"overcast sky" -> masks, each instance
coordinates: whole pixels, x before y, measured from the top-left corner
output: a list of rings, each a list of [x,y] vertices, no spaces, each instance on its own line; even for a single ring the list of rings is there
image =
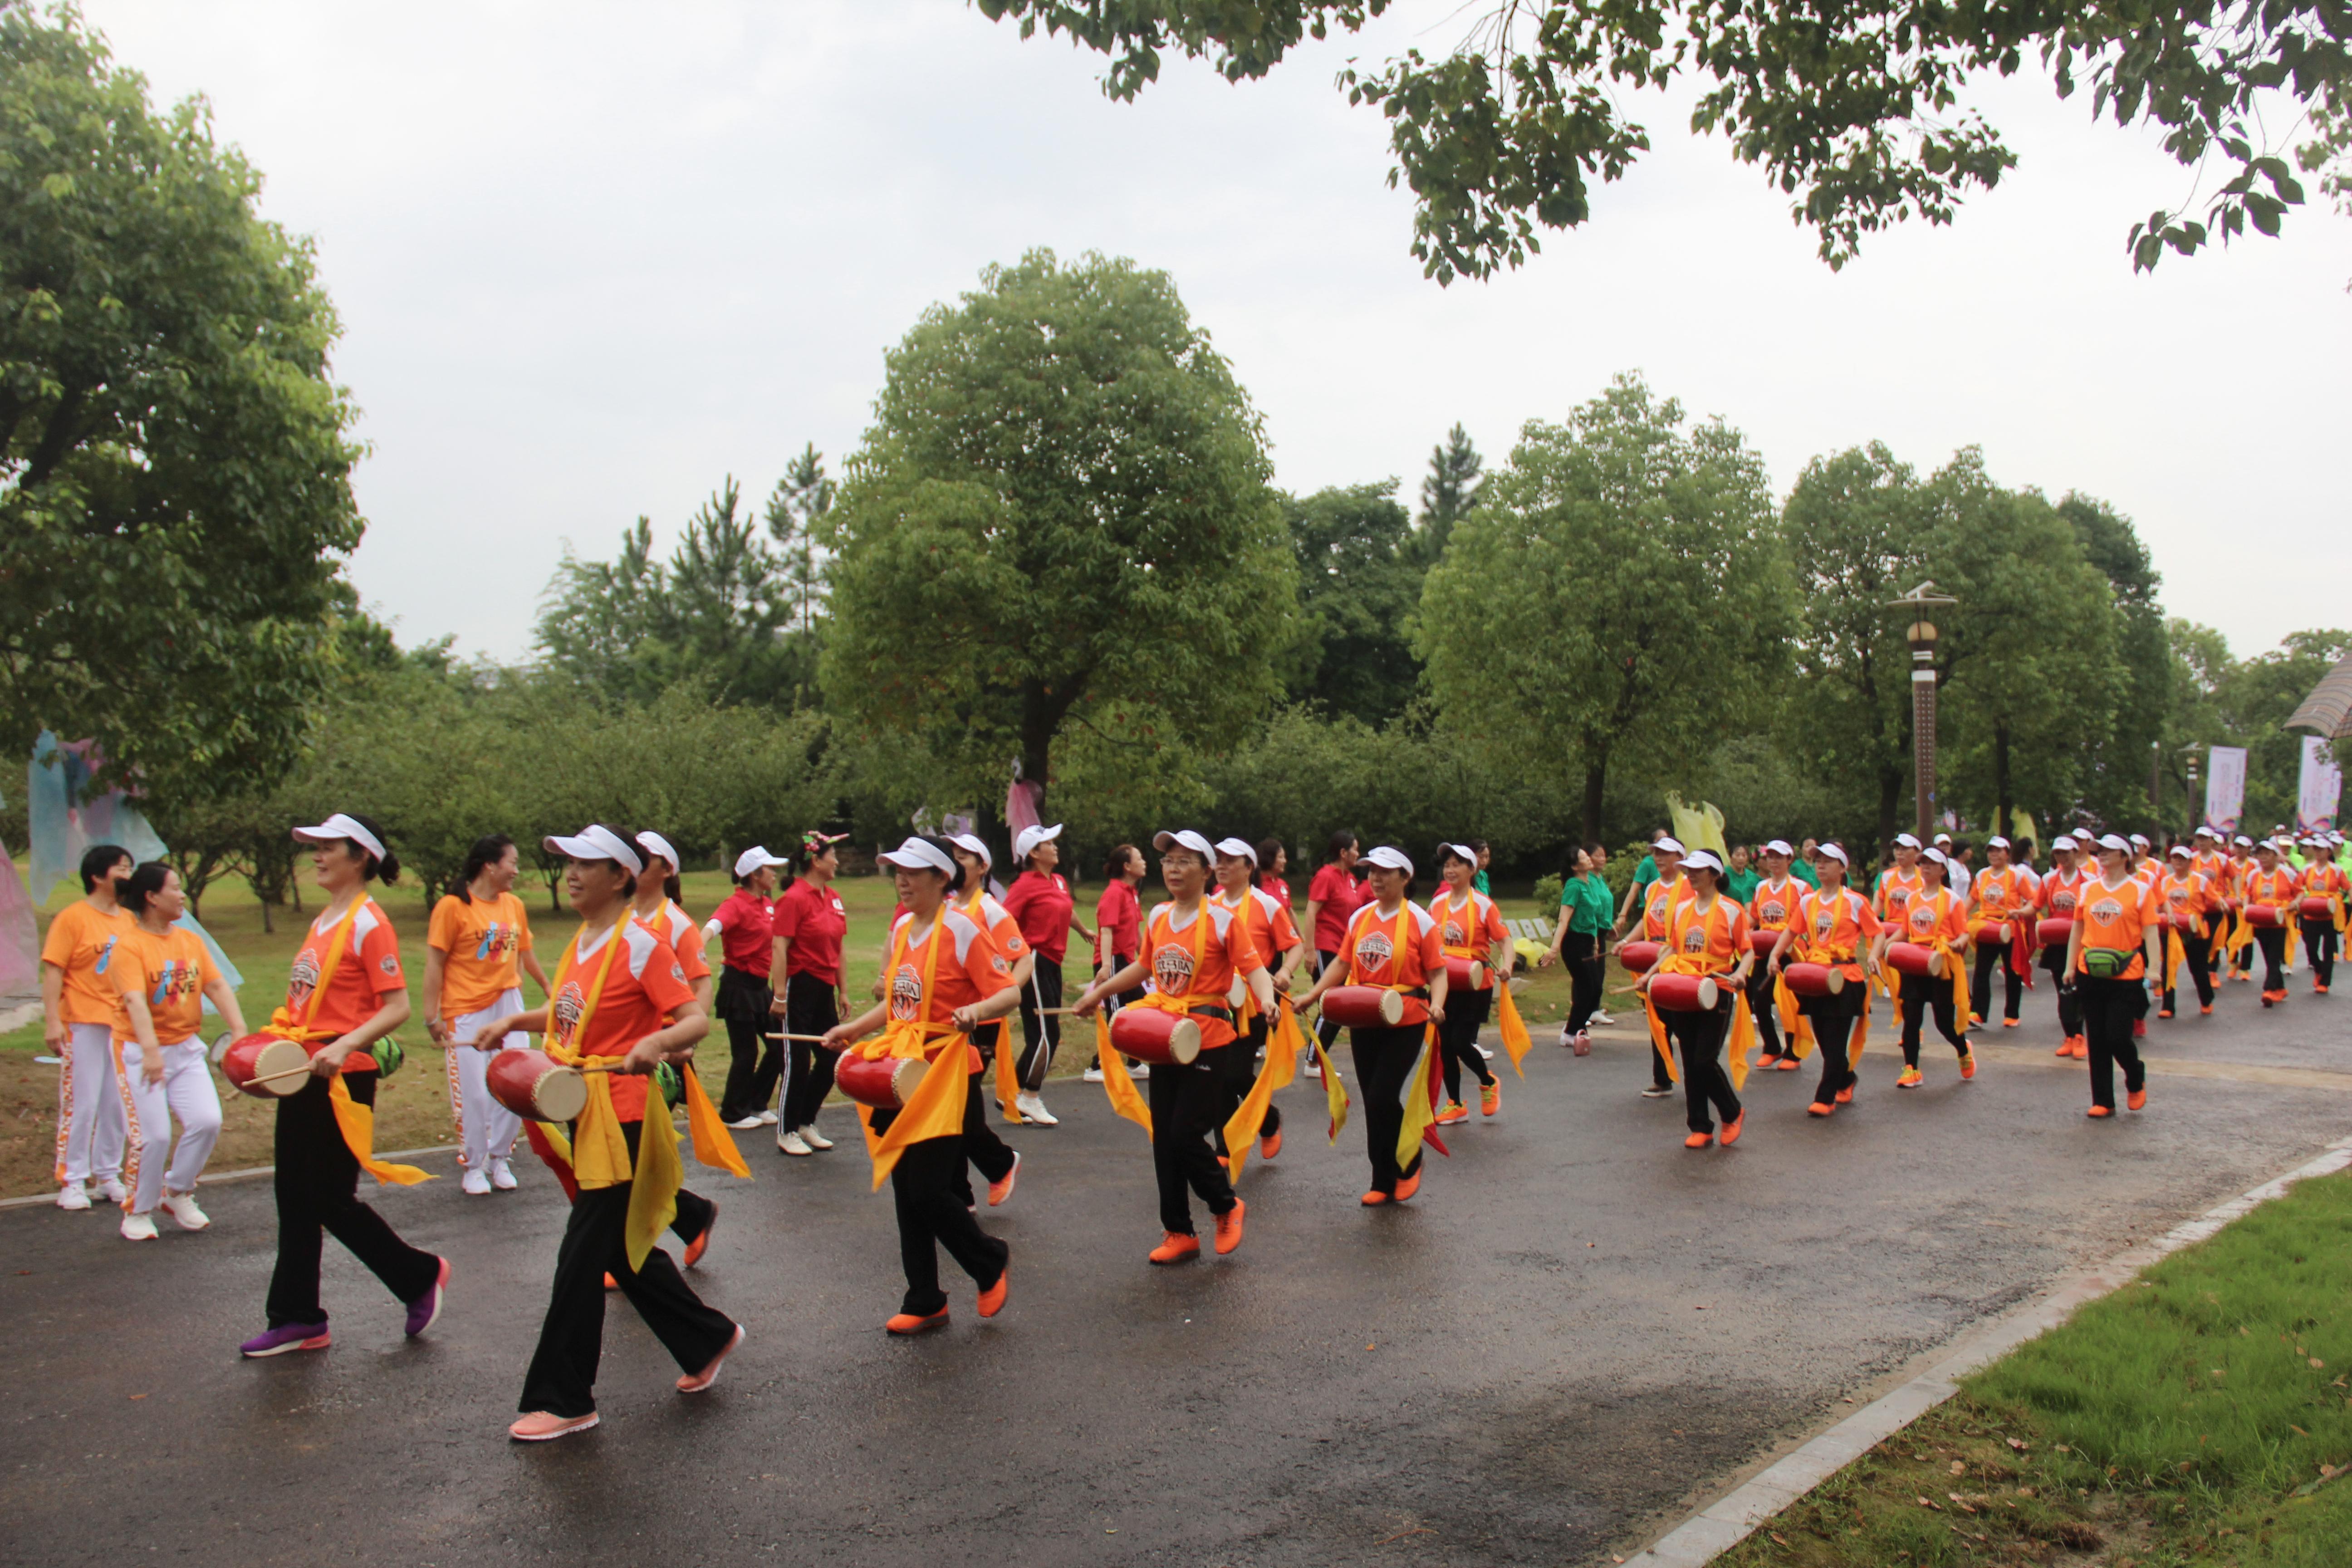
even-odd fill
[[[640,512],[666,534],[730,472],[761,497],[806,441],[838,466],[863,434],[887,348],[927,306],[973,287],[982,267],[1035,247],[1122,255],[1170,272],[1265,416],[1280,484],[1295,490],[1399,476],[1412,495],[1432,447],[1457,419],[1497,464],[1528,418],[1561,418],[1622,369],[1748,433],[1783,493],[1809,457],[1878,438],[1924,471],[1974,443],[2000,483],[2099,495],[2135,519],[2155,554],[2170,612],[2216,625],[2246,654],[2298,627],[2349,622],[2346,370],[2352,365],[2352,221],[2306,209],[2278,241],[2257,239],[2135,277],[2123,248],[2132,217],[2182,200],[2191,184],[2144,132],[2099,128],[2038,79],[1988,84],[1979,100],[2022,154],[2022,167],[1947,230],[1916,226],[1869,240],[1859,261],[1832,275],[1759,174],[1688,134],[1673,102],[1632,99],[1657,149],[1518,274],[1438,289],[1410,257],[1411,198],[1388,189],[1383,123],[1332,88],[1344,58],[1450,47],[1467,16],[1457,0],[1406,0],[1375,33],[1305,50],[1264,82],[1234,88],[1179,61],[1134,105],[1101,96],[1098,58],[992,24],[957,0],[338,5],[246,0],[87,0],[86,14],[163,99],[207,94],[219,129],[267,174],[266,215],[311,237],[346,331],[334,367],[364,411],[358,495],[371,526],[352,573],[405,644],[455,633],[465,653],[525,656],[536,602],[566,542],[601,556]]]

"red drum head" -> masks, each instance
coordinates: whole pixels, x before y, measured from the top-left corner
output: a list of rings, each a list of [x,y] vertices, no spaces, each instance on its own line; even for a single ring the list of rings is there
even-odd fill
[[[309,1082],[309,1076],[293,1072],[307,1063],[310,1053],[299,1043],[272,1035],[247,1035],[229,1045],[220,1063],[223,1074],[236,1089],[257,1099],[287,1098],[298,1092]]]
[[[2040,945],[2064,947],[2070,940],[2074,922],[2071,919],[2051,918],[2038,921],[2036,932]]]
[[[2007,946],[2011,940],[2011,927],[2006,921],[1985,921],[1975,924],[1971,932],[1972,940],[1980,945],[1985,944]]]
[[[1350,1028],[1395,1026],[1402,1021],[1403,999],[1399,993],[1381,987],[1365,986],[1337,986],[1324,994],[1320,1004],[1323,1016],[1335,1024]]]
[[[2300,911],[2302,918],[2307,921],[2333,921],[2334,915],[2332,900],[2325,896],[2306,896],[2300,902]]]
[[[533,1049],[505,1049],[493,1054],[485,1070],[486,1086],[499,1103],[519,1116],[541,1122],[567,1122],[575,1120],[584,1110],[589,1094],[585,1076],[576,1068],[556,1062],[543,1051]]]
[[[1654,975],[1650,982],[1647,994],[1652,1004],[1661,1011],[1685,1012],[1710,1012],[1717,1004],[1719,994],[1717,985],[1713,977],[1663,973]]]
[[[1846,983],[1843,969],[1834,966],[1799,963],[1784,964],[1782,973],[1792,992],[1801,996],[1837,995],[1841,994]]]
[[[835,1082],[846,1097],[873,1110],[899,1110],[915,1091],[928,1065],[920,1058],[869,1058],[845,1053],[835,1066]]]
[[[1759,959],[1768,957],[1779,943],[1782,933],[1778,930],[1766,931],[1756,931],[1751,932],[1751,949]]]
[[[1449,956],[1446,961],[1449,987],[1457,990],[1482,990],[1487,987],[1490,978],[1488,967],[1481,961],[1464,957]]]
[[[1114,1047],[1121,1054],[1157,1065],[1188,1065],[1196,1059],[1202,1047],[1201,1029],[1195,1020],[1155,1007],[1129,1006],[1122,1007],[1111,1019],[1110,1035]]]
[[[1662,943],[1643,941],[1624,942],[1619,953],[1620,963],[1629,973],[1637,974],[1645,973],[1654,966],[1660,955]]]
[[[1943,955],[1931,948],[1913,943],[1896,942],[1890,945],[1887,954],[1888,964],[1903,974],[1941,979],[1944,972]]]
[[[2254,927],[2270,928],[2278,927],[2284,923],[2278,910],[2273,906],[2260,904],[2247,904],[2242,912],[2247,924]]]

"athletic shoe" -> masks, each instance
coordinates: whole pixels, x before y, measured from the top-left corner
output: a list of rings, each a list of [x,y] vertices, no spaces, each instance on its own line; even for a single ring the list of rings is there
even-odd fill
[[[1234,1206],[1224,1214],[1214,1216],[1214,1249],[1219,1256],[1228,1255],[1237,1248],[1243,1239],[1246,1204],[1236,1197]]]
[[[240,1354],[248,1359],[261,1359],[298,1351],[330,1349],[331,1342],[328,1324],[320,1322],[308,1325],[287,1325],[268,1330],[243,1342],[239,1347]]]
[[[708,1390],[715,1381],[725,1361],[746,1339],[747,1331],[739,1322],[729,1341],[698,1373],[681,1375],[676,1382],[677,1390],[683,1394],[695,1394]]]
[[[1662,1099],[1671,1097],[1675,1091],[1673,1088],[1668,1086],[1659,1086],[1654,1084],[1646,1088],[1641,1091],[1642,1097],[1652,1099]]]
[[[1101,1083],[1105,1081],[1105,1076],[1102,1068],[1098,1065],[1087,1067],[1082,1074],[1082,1081],[1088,1083]]]
[[[88,1211],[91,1206],[89,1197],[85,1186],[79,1183],[68,1184],[60,1189],[56,1201],[57,1207],[68,1211]]]
[[[2171,1020],[2175,1016],[2174,1009],[2168,1007],[2159,1008],[2157,1016],[2161,1020]]]
[[[1150,1066],[1145,1063],[1130,1063],[1130,1078],[1137,1082],[1145,1082],[1150,1080]]]
[[[1360,1201],[1362,1206],[1380,1206],[1391,1201],[1388,1194],[1376,1190],[1368,1190],[1361,1197]]]
[[[1280,1129],[1264,1135],[1260,1140],[1259,1155],[1261,1159],[1270,1160],[1278,1155],[1283,1145],[1284,1136]]]
[[[468,1168],[461,1180],[461,1192],[467,1195],[489,1195],[492,1190],[487,1172]]]
[[[814,1122],[797,1129],[802,1141],[812,1149],[820,1152],[835,1148],[835,1142],[824,1136]]]
[[[1422,1179],[1421,1173],[1415,1172],[1412,1175],[1400,1177],[1391,1198],[1393,1202],[1402,1203],[1409,1200],[1416,1194]]]
[[[1703,1150],[1712,1146],[1714,1140],[1712,1132],[1693,1132],[1687,1134],[1683,1146],[1689,1150]]]
[[[2002,1026],[2008,1028],[2015,1028],[2021,1026],[2021,1019],[2014,1017],[2007,1017],[2002,1020]]]
[[[450,1277],[450,1265],[446,1258],[436,1258],[437,1269],[436,1279],[425,1291],[408,1304],[404,1331],[406,1337],[416,1337],[434,1325],[441,1312],[446,1284]]]
[[[1591,1047],[1589,1030],[1580,1030],[1575,1037],[1572,1048],[1574,1055],[1578,1057],[1589,1056]]]
[[[977,1295],[977,1314],[983,1319],[990,1319],[999,1314],[1006,1303],[1009,1294],[1009,1266],[1001,1270],[998,1280]]]
[[[1170,1265],[1196,1258],[1201,1251],[1197,1236],[1166,1232],[1161,1244],[1151,1250],[1148,1256],[1148,1262],[1157,1266]]]
[[[1481,1044],[1476,1047],[1483,1059],[1492,1060],[1495,1053]]]
[[[814,1152],[796,1130],[784,1131],[778,1139],[776,1146],[780,1153],[798,1157],[812,1155]]]
[[[1311,1055],[1304,1068],[1304,1077],[1319,1081],[1322,1077],[1322,1069],[1319,1058]]]
[[[764,1124],[758,1114],[752,1112],[737,1119],[726,1121],[723,1124],[731,1130],[741,1131],[754,1129]]]
[[[110,1203],[119,1205],[124,1202],[130,1194],[120,1180],[113,1176],[101,1176],[97,1181],[99,1192]]]
[[[1491,1081],[1481,1086],[1481,1115],[1492,1118],[1498,1113],[1500,1106],[1499,1081]]]
[[[2074,1037],[2070,1036],[2063,1039],[2059,1047],[2055,1048],[2053,1055],[2058,1058],[2064,1058],[2072,1057],[2074,1045]]]
[[[2200,1007],[2200,1016],[2210,1016],[2213,1011],[2213,1005],[2210,1004],[2202,1004]]]
[[[616,1291],[618,1288],[617,1279],[608,1270],[604,1277],[604,1289],[608,1291]]]
[[[1783,1053],[1776,1050],[1760,1053],[1756,1065],[1759,1069],[1774,1067],[1781,1059]]]
[[[682,1267],[694,1268],[706,1253],[716,1226],[718,1209],[714,1203],[709,1220],[699,1234],[686,1245],[682,1256]]]
[[[1613,1016],[1603,1010],[1596,1010],[1590,1017],[1589,1022],[1605,1026],[1614,1025],[1616,1021]]]
[[[780,1123],[780,1114],[773,1110],[768,1110],[758,1112],[757,1121],[761,1125],[775,1126]]]
[[[491,1186],[498,1191],[516,1191],[519,1184],[510,1169],[509,1161],[502,1157],[492,1157],[488,1163],[488,1173]]]
[[[166,1191],[160,1205],[184,1231],[200,1231],[209,1226],[209,1218],[198,1205],[193,1194],[174,1194]]]
[[[1813,1116],[1826,1118],[1833,1114],[1835,1108],[1833,1103],[1816,1101],[1809,1105],[1808,1113]]]
[[[886,1331],[895,1335],[909,1336],[949,1326],[949,1310],[943,1307],[937,1311],[927,1315],[901,1312],[894,1315],[885,1322]]]
[[[2137,1111],[2144,1108],[2147,1098],[2147,1092],[2144,1089],[2126,1091],[2126,1105],[2128,1109]]]
[[[1025,1123],[1049,1127],[1058,1124],[1058,1120],[1045,1107],[1039,1093],[1025,1091],[1016,1095],[1016,1109]]]
[[[1449,1100],[1440,1109],[1435,1120],[1435,1126],[1449,1126],[1465,1122],[1469,1120],[1470,1114],[1466,1107],[1457,1101]]]
[[[1744,1131],[1745,1112],[1744,1108],[1741,1112],[1722,1129],[1719,1138],[1721,1145],[1727,1147],[1737,1142]]]
[[[2261,1005],[2265,1010],[2274,1006],[2274,1000],[2271,993],[2264,991],[2261,996]]]
[[[1801,1063],[1793,1054],[1785,1054],[1775,1063],[1775,1070],[1783,1071],[1800,1071]]]
[[[1021,1162],[1021,1154],[1016,1150],[1013,1163],[1003,1179],[989,1183],[988,1198],[990,1206],[1000,1206],[1008,1200],[1014,1191]]]
[[[600,1423],[599,1414],[593,1411],[583,1415],[572,1417],[559,1416],[546,1412],[534,1412],[524,1415],[509,1426],[509,1439],[520,1442],[540,1442],[552,1440],[593,1428]]]
[[[1563,1048],[1568,1048],[1571,1046],[1573,1037],[1568,1027],[1564,1022],[1560,1029],[1558,1044]]]
[[[2088,1109],[2086,1115],[2091,1119],[2096,1120],[2111,1118],[2115,1113],[2111,1107],[2094,1105]]]
[[[2313,987],[2314,994],[2324,995],[2327,994],[2328,990],[2327,985],[2315,982]]]
[[[1972,1028],[1983,1026],[1987,1020],[1983,1016],[1971,1013],[1969,1022],[1969,1026]]]
[[[2072,1054],[2074,1059],[2088,1060],[2089,1053],[2086,1036],[2076,1035]]]
[[[1960,1077],[1964,1080],[1972,1080],[1977,1071],[1977,1060],[1971,1049],[1960,1057],[1959,1065]]]
[[[158,1239],[159,1233],[150,1213],[134,1213],[124,1214],[119,1232],[125,1240],[139,1241]]]
[[[1915,1089],[1920,1087],[1924,1080],[1924,1076],[1920,1069],[1914,1068],[1906,1068],[1897,1079],[1895,1086],[1899,1089]]]

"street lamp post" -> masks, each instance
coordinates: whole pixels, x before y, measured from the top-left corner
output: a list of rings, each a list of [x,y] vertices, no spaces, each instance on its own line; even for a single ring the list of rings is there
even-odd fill
[[[1938,591],[1932,581],[1925,581],[1887,605],[1911,616],[1905,634],[1912,654],[1911,679],[1914,709],[1916,834],[1923,843],[1930,839],[1936,789],[1936,722],[1937,679],[1933,659],[1938,637],[1937,628],[1926,618],[1928,606],[1955,605],[1958,600]]]
[[[2202,814],[2202,797],[2199,786],[2200,765],[2200,749],[2193,744],[2183,747],[2188,783],[2187,793],[2188,837],[2192,839],[2200,826],[2203,826]]]

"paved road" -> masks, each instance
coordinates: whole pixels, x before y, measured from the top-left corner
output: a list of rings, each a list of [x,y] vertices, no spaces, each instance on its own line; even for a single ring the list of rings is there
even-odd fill
[[[0,1502],[13,1562],[276,1564],[613,1561],[625,1551],[666,1563],[1332,1564],[1597,1563],[1924,1351],[2067,1271],[2237,1192],[2352,1131],[2352,996],[2313,1001],[2299,987],[2289,1008],[2264,1014],[2236,986],[2215,1019],[2158,1024],[2150,1109],[2113,1125],[2088,1123],[2081,1066],[2053,1060],[2047,989],[2028,997],[2032,1026],[1995,1033],[1973,1085],[1931,1048],[1929,1088],[1897,1095],[1891,1057],[1872,1055],[1858,1106],[1824,1125],[1803,1116],[1810,1073],[1751,1079],[1751,1133],[1735,1151],[1685,1153],[1678,1102],[1643,1101],[1640,1037],[1622,1031],[1580,1062],[1541,1044],[1495,1123],[1465,1127],[1411,1206],[1362,1212],[1360,1134],[1324,1147],[1303,1085],[1288,1152],[1248,1178],[1250,1239],[1234,1258],[1170,1271],[1143,1265],[1157,1234],[1144,1141],[1076,1083],[1058,1090],[1063,1126],[1019,1135],[1029,1156],[1017,1198],[992,1219],[1014,1249],[1012,1306],[982,1325],[960,1286],[953,1330],[913,1343],[879,1332],[899,1289],[890,1215],[854,1149],[789,1163],[761,1150],[752,1184],[705,1178],[725,1214],[701,1286],[752,1331],[712,1395],[676,1396],[673,1368],[624,1305],[608,1321],[598,1433],[541,1448],[504,1441],[563,1216],[552,1181],[534,1168],[519,1195],[467,1200],[446,1180],[381,1198],[408,1237],[455,1260],[449,1311],[425,1341],[403,1342],[397,1307],[331,1246],[331,1352],[243,1364],[232,1347],[257,1326],[272,1235],[266,1182],[208,1189],[214,1229],[137,1247],[116,1240],[107,1214],[0,1213],[0,1313],[19,1333],[0,1381]]]

